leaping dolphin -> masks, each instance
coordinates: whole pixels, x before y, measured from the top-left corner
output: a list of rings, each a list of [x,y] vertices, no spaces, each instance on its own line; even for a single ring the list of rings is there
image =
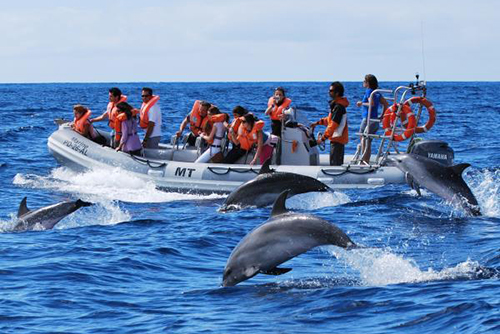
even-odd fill
[[[41,226],[41,228],[45,230],[52,229],[59,221],[80,208],[92,205],[92,203],[86,202],[81,200],[62,202],[40,208],[32,211],[28,209],[26,203],[28,197],[24,197],[20,204],[18,212],[18,219],[13,231],[18,231],[33,230],[37,226]]]
[[[408,184],[420,194],[419,187],[423,187],[434,193],[440,197],[453,204],[457,204],[464,208],[470,214],[476,216],[481,214],[477,200],[468,186],[462,178],[462,173],[471,164],[464,163],[452,166],[448,166],[429,158],[415,154],[406,154],[388,158],[388,160],[396,165],[399,169],[405,173]]]
[[[320,218],[311,215],[292,213],[286,209],[285,202],[288,194],[288,190],[281,193],[274,203],[270,219],[263,224],[253,230],[244,237],[232,252],[227,262],[223,275],[222,286],[233,286],[258,274],[281,275],[291,270],[291,268],[278,268],[279,265],[315,247],[329,244],[345,248],[355,247],[354,242],[342,231],[334,225]]]
[[[331,188],[314,178],[308,176],[285,172],[278,172],[270,169],[270,158],[261,167],[259,175],[253,179],[241,185],[231,193],[228,196],[219,211],[228,211],[250,206],[263,207],[273,204],[279,195],[286,190],[290,190],[289,197],[299,194],[310,192],[326,192]]]

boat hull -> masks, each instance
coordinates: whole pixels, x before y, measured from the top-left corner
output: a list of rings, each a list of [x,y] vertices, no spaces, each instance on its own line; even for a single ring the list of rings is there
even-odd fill
[[[197,153],[195,149],[184,149],[167,145],[153,155],[145,153],[154,158],[135,157],[123,152],[118,152],[111,148],[97,144],[73,131],[67,124],[62,124],[48,139],[48,149],[57,161],[62,165],[78,171],[92,169],[121,168],[137,177],[154,182],[160,190],[200,193],[229,193],[243,183],[254,178],[258,173],[261,167],[244,164],[193,163]],[[355,165],[331,166],[327,165],[328,155],[322,155],[319,160],[320,164],[315,166],[281,165],[271,167],[279,171],[288,172],[306,175],[317,179],[334,189],[353,188],[371,188],[391,184],[405,182],[404,174],[397,168],[393,166],[363,166]]]

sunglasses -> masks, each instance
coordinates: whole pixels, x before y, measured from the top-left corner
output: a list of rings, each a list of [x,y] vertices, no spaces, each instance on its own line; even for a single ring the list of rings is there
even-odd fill
[[[141,95],[142,98],[148,97],[152,95],[146,94],[148,95]]]

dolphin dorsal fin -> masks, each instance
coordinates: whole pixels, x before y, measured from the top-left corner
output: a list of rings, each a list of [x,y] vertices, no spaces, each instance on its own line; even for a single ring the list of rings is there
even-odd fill
[[[27,207],[27,197],[24,197],[20,204],[18,211],[18,216],[16,217],[19,217],[29,212],[30,211]]]
[[[259,172],[259,176],[261,174],[267,173],[271,173],[275,170],[270,169],[271,159],[272,158],[268,158],[261,167]]]
[[[449,167],[450,168],[458,175],[462,175],[463,171],[467,168],[471,166],[470,164],[466,163],[462,163],[460,164],[459,164]]]
[[[288,212],[288,211],[285,206],[285,203],[287,198],[290,191],[289,188],[281,193],[275,201],[272,208],[271,217],[279,215]]]

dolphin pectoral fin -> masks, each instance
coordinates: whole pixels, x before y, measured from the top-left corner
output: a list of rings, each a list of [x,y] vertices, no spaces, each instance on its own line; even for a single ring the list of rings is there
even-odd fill
[[[450,168],[455,173],[460,176],[462,175],[463,171],[467,168],[471,166],[470,164],[466,163],[461,163],[447,168]]]
[[[17,217],[19,217],[29,212],[30,211],[27,207],[27,197],[24,197],[20,204],[18,211],[18,213]]]
[[[418,196],[422,196],[420,189],[420,187],[417,182],[416,182],[412,176],[412,175],[407,172],[405,174],[406,183],[407,182],[409,186],[417,192]]]
[[[280,268],[276,267],[266,271],[260,271],[260,273],[268,275],[275,275],[275,276],[284,274],[292,270],[292,268]]]
[[[275,201],[272,208],[271,217],[279,215],[288,212],[288,211],[285,206],[285,203],[287,198],[290,191],[289,188],[281,193]]]
[[[275,171],[271,169],[270,170],[271,158],[271,157],[267,159],[261,167],[258,175],[266,173],[271,173]]]

